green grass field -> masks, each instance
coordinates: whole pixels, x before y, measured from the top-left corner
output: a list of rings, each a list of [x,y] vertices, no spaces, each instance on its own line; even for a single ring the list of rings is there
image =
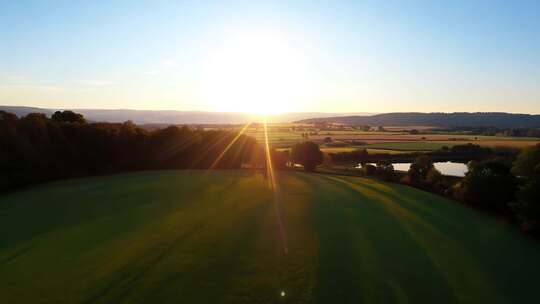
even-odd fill
[[[336,153],[351,152],[355,150],[364,149],[368,150],[367,151],[368,153],[373,154],[401,154],[411,152],[417,152],[413,150],[399,150],[381,149],[377,149],[365,148],[368,146],[350,146],[348,147],[321,147],[320,150],[325,153]],[[288,149],[280,149],[281,151],[284,150],[290,150]]]
[[[424,141],[426,142],[418,141],[412,142],[385,142],[369,144],[366,148],[377,149],[384,149],[404,151],[432,151],[441,149],[444,146],[451,147],[457,143],[449,142],[436,142]]]
[[[367,152],[371,154],[400,154],[413,152],[417,152],[419,151],[411,150],[396,150],[382,149],[378,149],[366,148]]]
[[[400,185],[388,184],[364,178],[285,172],[277,174],[279,191],[271,192],[264,177],[245,171],[162,171],[75,180],[48,184],[0,197],[0,298],[2,303],[363,303],[533,303],[537,300],[538,273],[540,269],[540,243],[524,236],[509,225],[440,197]],[[280,236],[277,213],[283,221],[285,240]]]

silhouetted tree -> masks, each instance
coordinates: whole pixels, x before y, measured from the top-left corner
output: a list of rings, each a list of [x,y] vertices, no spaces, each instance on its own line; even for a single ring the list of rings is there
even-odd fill
[[[523,150],[514,163],[512,170],[513,173],[520,177],[521,185],[517,195],[518,201],[511,207],[521,221],[524,229],[527,230],[540,230],[540,144],[535,145],[537,146],[530,147]]]
[[[51,119],[42,114],[31,113],[19,119],[14,115],[0,110],[0,191],[11,190],[25,185],[62,178],[148,169],[215,168],[240,168],[243,163],[250,163],[259,147],[255,139],[244,135],[238,136],[237,132],[193,130],[186,127],[180,128],[175,126],[150,132],[141,129],[130,121],[123,123],[87,123],[82,115],[68,111],[56,112]]]
[[[425,181],[428,173],[433,167],[433,163],[430,157],[426,155],[419,155],[415,160],[410,166],[408,171],[408,175],[412,184],[419,184]]]
[[[59,122],[76,123],[86,123],[86,121],[83,116],[83,115],[76,113],[72,111],[67,110],[65,111],[57,111],[51,116],[52,120]]]
[[[480,162],[473,162],[469,164],[469,169],[462,183],[462,192],[463,198],[466,203],[488,209],[502,211],[508,210],[508,204],[514,200],[517,187],[517,181],[510,171],[510,168],[500,162],[491,160]]]
[[[376,174],[377,170],[376,166],[375,166],[371,164],[362,164],[362,169],[364,170],[364,174],[368,175],[372,175]]]
[[[291,156],[291,160],[296,163],[303,165],[306,171],[314,171],[316,167],[322,163],[323,159],[323,154],[320,150],[318,145],[312,142],[305,142],[296,144],[292,147]]]
[[[271,157],[273,168],[279,170],[285,169],[287,167],[287,163],[289,160],[289,151],[287,150],[281,151],[277,151],[273,148],[271,151]]]
[[[535,177],[537,174],[536,166],[540,164],[540,144],[534,145],[536,146],[526,148],[519,154],[514,163],[512,168],[512,172],[518,176],[529,177],[527,178]]]
[[[380,162],[378,163],[377,164],[376,171],[376,175],[382,179],[386,181],[393,181],[395,178],[395,171],[393,165],[390,163]]]

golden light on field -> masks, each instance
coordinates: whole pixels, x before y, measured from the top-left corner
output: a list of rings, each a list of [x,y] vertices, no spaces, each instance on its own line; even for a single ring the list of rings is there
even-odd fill
[[[278,226],[279,231],[278,231],[282,244],[283,248],[283,252],[286,256],[288,253],[288,249],[286,233],[285,228],[281,215],[281,190],[278,183],[276,181],[276,177],[275,173],[273,169],[273,165],[271,157],[271,151],[268,136],[268,125],[265,119],[264,124],[265,146],[266,161],[267,167],[267,176],[269,183],[268,183],[270,188],[273,192],[274,196],[274,209]]]
[[[286,232],[281,213],[281,206],[282,197],[281,190],[277,182],[272,161],[272,151],[270,145],[268,134],[268,124],[265,118],[264,120],[263,126],[264,130],[264,145],[265,163],[266,165],[264,169],[266,170],[265,177],[267,180],[267,184],[269,188],[273,193],[274,208],[278,229],[278,233],[282,243],[284,256],[288,254],[288,249]],[[224,149],[217,157],[208,169],[216,169],[220,161],[237,140],[243,135],[251,124],[251,121],[243,126],[233,139],[230,141]],[[284,291],[282,291],[282,296],[284,296]]]
[[[272,114],[295,111],[305,108],[307,102],[308,88],[307,81],[308,75],[304,56],[298,48],[284,36],[270,32],[251,32],[232,35],[217,45],[217,47],[209,53],[203,67],[199,85],[199,93],[204,101],[218,111],[241,112],[259,114]]]

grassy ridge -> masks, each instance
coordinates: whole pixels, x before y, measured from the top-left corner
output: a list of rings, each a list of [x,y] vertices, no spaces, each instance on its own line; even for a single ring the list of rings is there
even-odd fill
[[[54,183],[0,198],[0,293],[5,303],[43,302],[48,303],[147,303],[151,302],[198,303],[221,302],[225,303],[282,302],[294,303],[403,302],[482,302],[505,303],[530,302],[534,299],[537,273],[540,268],[540,246],[503,224],[436,196],[403,186],[386,184],[368,179],[295,173],[281,173],[277,176],[280,190],[274,194],[267,187],[267,181],[261,176],[242,171],[171,171],[131,174]],[[286,236],[285,243],[280,236],[276,210],[280,210]]]

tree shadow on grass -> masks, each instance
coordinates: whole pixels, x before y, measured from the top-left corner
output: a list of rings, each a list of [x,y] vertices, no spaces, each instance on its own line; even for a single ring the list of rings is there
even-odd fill
[[[317,185],[317,188],[324,189],[314,200],[312,210],[316,228],[319,233],[319,268],[318,281],[315,292],[315,302],[322,303],[334,302],[345,303],[360,302],[373,303],[423,300],[442,303],[454,303],[455,299],[450,288],[426,253],[417,244],[407,231],[399,228],[399,222],[371,198],[349,187],[343,187],[342,181],[324,178],[324,185]],[[320,179],[305,177],[306,183],[321,183]]]
[[[398,201],[382,192],[375,191],[365,186],[361,183],[355,183],[342,178],[326,177],[339,182],[365,195],[373,201],[380,204],[390,216],[397,220],[400,228],[406,231],[413,238],[415,243],[427,254],[440,273],[445,277],[445,281],[451,286],[454,295],[460,302],[479,301],[488,300],[493,303],[505,302],[503,296],[494,286],[484,270],[478,267],[478,263],[460,243],[444,234],[417,214],[401,206]]]
[[[479,269],[505,298],[518,302],[525,302],[530,301],[536,297],[535,288],[535,278],[540,267],[540,263],[537,258],[540,251],[540,245],[525,237],[506,224],[502,224],[495,219],[452,201],[437,197],[433,194],[420,192],[413,197],[400,194],[394,191],[386,192],[370,184],[362,183],[361,186],[377,192],[381,195],[387,195],[402,207],[417,214],[430,225],[437,228],[440,233],[460,246],[471,258],[474,262],[474,267]],[[508,259],[518,255],[519,259]],[[523,279],[516,281],[518,277]],[[440,201],[430,201],[430,199]]]

